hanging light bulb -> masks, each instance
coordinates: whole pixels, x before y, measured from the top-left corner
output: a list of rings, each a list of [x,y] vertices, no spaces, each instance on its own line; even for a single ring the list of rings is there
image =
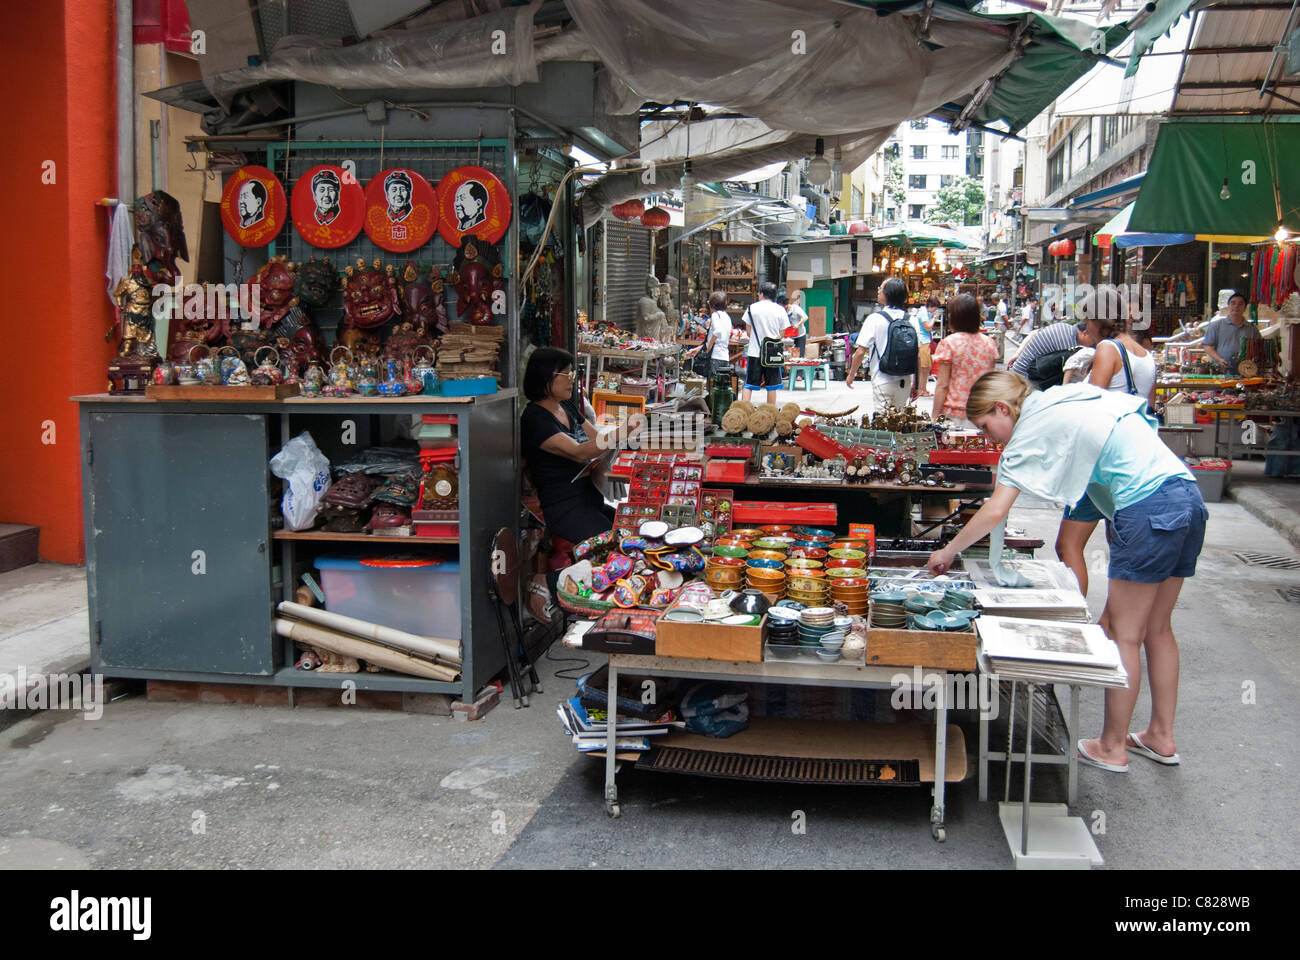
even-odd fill
[[[815,184],[824,186],[831,180],[832,168],[830,161],[824,155],[825,144],[824,139],[819,137],[815,143],[815,155],[810,159],[807,170],[808,179]]]
[[[1230,199],[1231,195],[1228,184],[1228,179],[1225,177],[1223,181],[1223,185],[1219,195],[1221,200],[1226,200]]]
[[[1275,242],[1282,243],[1288,238],[1288,232],[1282,223],[1279,223],[1278,228],[1274,235]]]

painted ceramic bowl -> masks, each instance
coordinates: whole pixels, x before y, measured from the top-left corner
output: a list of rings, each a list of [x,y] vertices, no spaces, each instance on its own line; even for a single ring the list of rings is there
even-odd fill
[[[706,569],[715,569],[730,568],[738,570],[742,570],[746,562],[744,558],[724,556],[714,556],[706,560]]]
[[[835,559],[852,560],[862,561],[866,559],[866,553],[862,549],[833,549],[829,551],[829,556]]]
[[[755,540],[764,536],[763,532],[757,528],[741,528],[732,530],[730,535],[732,538],[739,539]]]
[[[826,549],[818,547],[807,547],[796,544],[790,551],[790,558],[801,559],[825,560],[828,554]]]
[[[749,551],[748,555],[748,559],[753,560],[767,560],[785,563],[787,555],[779,551],[758,549]]]
[[[830,546],[831,550],[845,549],[862,550],[866,550],[866,541],[862,540],[842,539],[834,541]]]
[[[760,528],[764,534],[773,535],[783,534],[788,532],[794,528],[789,525],[773,524],[771,525],[765,525]]]
[[[786,566],[793,570],[818,570],[822,569],[823,565],[822,561],[800,558],[793,558],[786,561]]]
[[[868,578],[862,577],[836,577],[832,586],[832,590],[848,592],[852,590],[861,590],[865,592],[869,588],[870,582]]]
[[[835,540],[835,535],[834,530],[802,526],[795,528],[795,533],[804,539],[816,539]]]
[[[784,569],[772,569],[750,566],[747,570],[746,576],[750,582],[756,585],[765,584],[773,588],[784,583],[786,576]]]
[[[743,559],[747,557],[749,550],[743,546],[715,545],[713,549],[714,556],[720,558],[726,558]]]
[[[865,570],[860,567],[840,567],[828,569],[826,572],[828,578],[832,580],[843,579],[852,579],[863,578],[865,574]]]
[[[757,568],[766,569],[777,571],[784,571],[784,565],[781,561],[765,559],[756,559],[752,557],[746,561],[746,566],[751,569]]]

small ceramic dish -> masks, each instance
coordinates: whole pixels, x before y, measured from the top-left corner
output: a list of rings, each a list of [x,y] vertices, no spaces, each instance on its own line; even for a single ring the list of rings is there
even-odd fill
[[[718,544],[713,547],[713,552],[715,556],[730,558],[737,558],[742,559],[746,557],[749,551],[746,547],[741,546],[725,545]]]
[[[830,549],[829,556],[836,559],[849,560],[865,560],[867,555],[862,549],[839,548],[841,549]]]
[[[786,566],[791,569],[808,570],[819,570],[823,568],[823,564],[820,560],[815,560],[799,558],[786,559]]]
[[[749,569],[757,568],[775,570],[784,570],[784,565],[781,561],[768,559],[756,559],[752,557],[745,562]]]
[[[755,528],[741,528],[732,530],[730,536],[736,539],[747,539],[752,541],[764,536],[763,532],[759,529]]]
[[[855,580],[862,579],[863,575],[863,568],[855,567],[841,567],[826,570],[826,576],[832,580]]]
[[[805,539],[824,539],[829,541],[835,539],[835,535],[834,531],[823,528],[818,528],[802,526],[794,528],[794,532]]]
[[[787,555],[779,551],[763,549],[758,549],[749,551],[748,558],[751,560],[769,560],[784,563],[787,559]]]
[[[822,648],[817,648],[816,653],[817,657],[823,662],[830,663],[840,660],[840,653],[839,649],[829,650]]]
[[[793,529],[791,525],[775,524],[772,525],[765,525],[760,528],[763,533],[769,535],[777,535],[786,533]]]
[[[827,557],[827,550],[817,547],[805,547],[797,544],[790,550],[790,557],[797,559],[806,559],[824,561]]]

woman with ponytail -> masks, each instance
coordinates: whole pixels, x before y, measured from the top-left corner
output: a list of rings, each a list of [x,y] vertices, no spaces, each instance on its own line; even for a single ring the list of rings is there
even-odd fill
[[[1169,766],[1179,763],[1173,732],[1178,683],[1179,657],[1170,617],[1185,578],[1194,575],[1208,516],[1196,482],[1181,460],[1160,440],[1143,397],[1104,390],[1086,382],[1035,392],[1024,378],[1007,370],[984,374],[972,387],[966,406],[968,418],[992,440],[1004,444],[994,494],[948,545],[930,555],[928,566],[935,575],[947,571],[957,554],[1003,523],[1021,490],[1064,506],[1078,503],[1084,493],[1112,524],[1105,628],[1118,647],[1130,681],[1127,688],[1106,691],[1105,719],[1100,739],[1078,741],[1079,761],[1114,772],[1127,773],[1127,750]],[[1128,732],[1141,683],[1140,650],[1145,646],[1152,704],[1150,723],[1141,733]]]

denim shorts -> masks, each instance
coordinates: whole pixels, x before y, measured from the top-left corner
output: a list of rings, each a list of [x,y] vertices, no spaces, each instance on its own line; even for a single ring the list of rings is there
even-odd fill
[[[1083,523],[1095,523],[1100,521],[1105,517],[1091,500],[1086,492],[1073,508],[1066,508],[1063,519]]]
[[[1110,545],[1109,578],[1141,583],[1159,583],[1172,577],[1185,578],[1195,575],[1196,562],[1203,545],[1208,513],[1196,481],[1175,476],[1167,480],[1150,496],[1116,513],[1110,526]]]

